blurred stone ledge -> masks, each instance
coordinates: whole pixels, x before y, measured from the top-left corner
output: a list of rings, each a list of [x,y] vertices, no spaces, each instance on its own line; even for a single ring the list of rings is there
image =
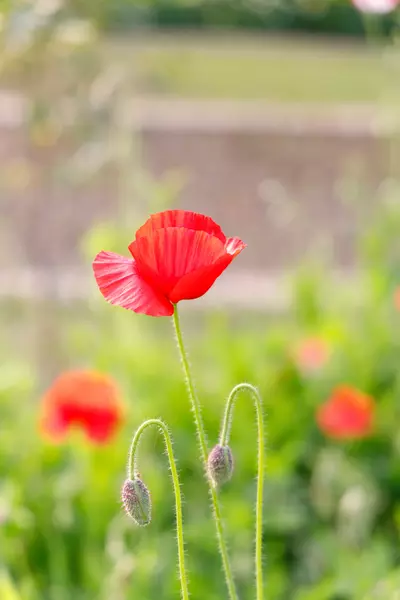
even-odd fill
[[[92,302],[96,298],[101,299],[93,281],[91,270],[70,268],[60,273],[45,269],[13,269],[0,271],[0,300],[33,301],[48,301],[63,304],[70,304],[76,302]],[[283,277],[278,274],[268,275],[264,272],[256,272],[238,271],[232,274],[226,272],[206,295],[195,302],[184,303],[193,308],[224,307],[245,308],[261,310],[266,309],[280,311],[288,308],[288,292],[284,283]]]
[[[168,130],[175,129],[206,132],[222,131],[237,132],[243,131],[254,132],[291,133],[295,135],[310,133],[325,135],[342,135],[346,137],[356,135],[384,136],[400,131],[400,119],[396,107],[362,104],[343,105],[305,104],[284,104],[245,100],[201,100],[164,97],[132,97],[130,113],[125,117],[134,130]],[[19,94],[11,91],[0,90],[0,128],[14,128],[22,125],[27,115],[28,104],[25,98]]]
[[[398,111],[391,111],[386,105],[384,112],[381,107],[366,105],[333,105],[273,104],[261,101],[207,100],[198,100],[171,98],[141,98],[132,101],[132,122],[140,129],[150,130],[155,129],[167,130],[176,129],[205,132],[212,131],[231,132],[288,133],[295,135],[313,134],[328,135],[341,135],[345,137],[362,135],[381,136],[389,135],[400,130]]]
[[[62,273],[51,271],[47,269],[11,269],[0,271],[0,300],[19,301],[51,302],[62,305],[83,302],[90,304],[94,301],[103,302],[93,280],[91,269],[64,269]],[[225,272],[206,295],[194,302],[184,302],[189,309],[200,310],[210,308],[224,308],[245,309],[261,311],[265,310],[278,313],[290,309],[290,288],[287,274],[277,272],[268,274],[263,271],[248,271],[240,270],[233,273]],[[356,273],[350,270],[338,270],[331,273],[338,286],[343,286],[348,289],[355,284]]]

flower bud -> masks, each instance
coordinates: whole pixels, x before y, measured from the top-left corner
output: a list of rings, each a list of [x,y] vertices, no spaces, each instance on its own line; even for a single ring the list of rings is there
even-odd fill
[[[214,486],[217,487],[229,481],[233,472],[233,456],[229,446],[222,446],[218,444],[211,451],[208,458],[208,474]]]
[[[145,526],[149,524],[151,520],[151,497],[148,489],[141,479],[136,476],[133,480],[127,479],[124,483],[122,490],[122,501],[127,514],[134,520],[137,525],[141,526]]]

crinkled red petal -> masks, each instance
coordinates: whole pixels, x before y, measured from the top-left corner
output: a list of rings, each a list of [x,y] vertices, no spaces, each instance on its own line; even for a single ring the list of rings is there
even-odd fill
[[[208,267],[218,262],[226,253],[224,245],[219,239],[203,231],[181,228],[156,229],[149,237],[140,237],[130,245],[130,249],[137,262],[140,272],[146,280],[168,297],[181,278],[192,272]]]
[[[225,270],[229,266],[233,260],[246,246],[239,238],[229,238],[226,242],[223,255],[209,265],[194,269],[179,279],[175,286],[169,295],[171,302],[175,303],[181,300],[191,300],[202,297],[208,291],[215,281]]]
[[[240,238],[236,237],[230,237],[232,238],[227,238],[225,244],[225,250],[228,254],[232,255],[233,259],[235,257],[247,246]]]
[[[153,316],[170,316],[174,313],[172,303],[159,291],[159,288],[155,288],[139,274],[135,260],[114,253],[102,251],[98,254],[93,263],[94,274],[100,290],[106,300],[110,303],[138,313]]]
[[[193,269],[181,278],[178,281],[169,295],[171,302],[176,303],[181,300],[185,300],[198,298],[205,294],[237,255],[246,246],[237,238],[230,238],[227,242],[223,255],[219,257],[216,261],[208,265]],[[228,247],[229,252],[225,251]]]
[[[152,235],[156,230],[165,229],[172,227],[183,228],[198,231],[203,231],[213,236],[218,238],[221,242],[225,243],[226,237],[218,224],[213,221],[210,217],[194,212],[182,210],[169,210],[151,215],[142,227],[136,232],[136,240],[139,237],[147,237]]]
[[[232,256],[228,255],[225,255],[215,263],[207,267],[203,267],[187,274],[179,280],[169,295],[171,302],[176,303],[182,300],[196,299],[204,295],[211,287],[216,280],[232,261]]]

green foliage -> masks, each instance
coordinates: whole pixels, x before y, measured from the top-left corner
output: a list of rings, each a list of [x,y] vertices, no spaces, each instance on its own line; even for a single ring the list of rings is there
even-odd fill
[[[193,29],[206,30],[213,29],[275,31],[286,31],[349,35],[362,35],[364,30],[362,17],[353,6],[351,0],[241,0],[233,3],[227,0],[62,0],[53,3],[37,2],[32,4],[23,0],[0,0],[0,13],[8,13],[16,8],[19,15],[24,15],[36,5],[41,14],[49,13],[61,7],[64,14],[68,16],[89,19],[102,29],[108,31],[130,31],[143,28],[184,29]],[[394,15],[386,15],[380,19],[386,34],[394,29],[396,22]]]
[[[278,321],[264,315],[198,314],[183,310],[183,320],[211,447],[216,443],[225,398],[235,383],[248,380],[258,385],[266,405],[268,439],[264,526],[268,596],[277,600],[370,600],[395,598],[400,527],[399,408],[400,317],[393,304],[393,292],[398,281],[393,262],[398,247],[397,234],[398,203],[383,201],[374,210],[361,241],[360,263],[363,267],[356,298],[331,280],[323,269],[302,267],[294,283],[295,309]],[[145,418],[163,417],[172,430],[183,488],[186,542],[193,598],[221,599],[225,593],[208,505],[208,499],[186,395],[168,319],[151,319],[110,307],[97,297],[87,308],[59,309],[57,322],[58,340],[67,358],[65,365],[88,366],[114,375],[122,390],[128,408],[126,425],[114,442],[104,449],[90,448],[77,432],[66,445],[54,447],[42,440],[37,427],[38,402],[45,386],[44,373],[32,374],[22,359],[12,359],[12,345],[3,340],[0,380],[0,435],[0,582],[1,598],[16,600],[87,600],[176,598],[179,593],[176,570],[173,498],[161,440],[149,434],[140,452],[140,471],[152,493],[153,520],[146,530],[136,528],[120,509],[119,500],[131,434]],[[253,599],[253,547],[256,454],[253,404],[243,396],[237,404],[230,443],[237,462],[233,478],[221,491],[234,569],[242,599]],[[371,438],[348,444],[327,441],[315,426],[314,410],[326,399],[334,385],[348,382],[373,395],[377,403],[376,432]],[[329,362],[312,374],[300,370],[292,357],[295,343],[311,334],[322,337],[331,347]],[[9,312],[5,318],[14,335],[29,314],[23,307],[20,313]],[[102,236],[99,230],[89,245]]]
[[[362,19],[349,0],[242,0],[238,2],[231,2],[227,0],[143,0],[119,0],[111,2],[107,0],[71,0],[70,4],[73,10],[84,17],[93,19],[104,29],[125,30],[145,26],[168,28],[208,29],[213,28],[242,29],[278,31],[302,31],[351,35],[360,35],[363,31]],[[388,31],[395,25],[394,17],[385,17],[383,21]]]

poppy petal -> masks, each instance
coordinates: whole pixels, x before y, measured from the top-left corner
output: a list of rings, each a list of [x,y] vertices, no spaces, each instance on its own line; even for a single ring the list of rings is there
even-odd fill
[[[93,268],[96,280],[100,290],[106,300],[110,303],[141,314],[145,314],[151,316],[171,316],[174,310],[172,304],[160,293],[152,287],[139,274],[135,260],[114,253],[101,251],[96,257],[93,263]]]
[[[231,261],[233,257],[226,254],[224,243],[219,239],[203,231],[190,230],[172,227],[172,228],[155,230],[149,237],[140,237],[130,245],[130,249],[137,262],[140,272],[146,280],[163,294],[169,297],[170,292],[174,289],[180,279],[195,271],[211,266],[224,256],[229,256]]]
[[[344,386],[338,388],[329,400],[318,409],[317,416],[317,422],[322,431],[328,435],[335,438],[360,438],[370,434],[373,428],[374,412],[374,403],[373,399],[357,390]]]
[[[54,412],[45,414],[42,417],[39,424],[43,436],[53,443],[59,443],[63,441],[66,436],[68,429],[68,424],[55,410]]]
[[[225,246],[226,252],[234,257],[238,255],[245,247],[246,249],[246,245],[240,238],[236,237],[231,237],[233,238],[227,238],[225,244]]]
[[[150,236],[157,230],[175,227],[198,231],[203,231],[213,236],[218,238],[221,242],[225,243],[226,237],[222,231],[220,226],[216,223],[210,217],[194,212],[182,210],[169,210],[151,215],[142,227],[136,232],[136,238]]]
[[[370,431],[371,427],[370,419],[368,415],[360,414],[353,411],[340,412],[333,404],[327,404],[320,408],[317,414],[317,421],[321,430],[331,437],[341,439],[363,437]]]
[[[110,439],[115,433],[118,427],[119,422],[115,415],[104,412],[97,415],[93,415],[92,418],[87,420],[82,426],[89,440],[94,443],[99,444],[104,444],[110,441]]]
[[[196,269],[183,276],[177,283],[169,295],[171,302],[175,303],[181,300],[185,300],[198,298],[205,294],[237,255],[245,248],[245,244],[237,238],[232,238],[226,242],[229,251],[224,253],[218,260],[207,266]]]

